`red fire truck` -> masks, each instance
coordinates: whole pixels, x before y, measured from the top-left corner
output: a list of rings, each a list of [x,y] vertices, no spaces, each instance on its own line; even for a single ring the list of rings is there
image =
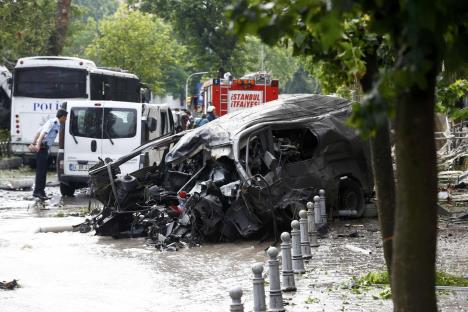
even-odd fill
[[[218,78],[207,81],[203,84],[202,91],[203,100],[202,111],[206,113],[207,107],[211,105],[215,107],[216,116],[221,116],[227,113],[249,107],[258,106],[270,101],[278,99],[279,88],[278,84],[278,80],[272,80],[271,75],[265,72],[258,72],[246,75],[239,79],[234,79],[228,74],[222,79]]]

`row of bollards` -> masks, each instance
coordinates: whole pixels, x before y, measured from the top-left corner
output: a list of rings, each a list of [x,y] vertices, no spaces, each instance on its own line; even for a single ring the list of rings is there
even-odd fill
[[[299,212],[300,221],[294,220],[291,223],[291,235],[287,232],[281,233],[281,247],[282,267],[281,272],[282,286],[280,280],[280,267],[278,259],[278,249],[275,247],[271,247],[267,250],[269,273],[269,306],[268,311],[266,305],[264,279],[262,275],[263,271],[263,264],[257,263],[252,266],[253,278],[253,299],[254,301],[253,312],[280,312],[285,311],[283,301],[282,292],[287,292],[296,291],[295,280],[294,274],[300,274],[305,273],[304,261],[312,258],[311,247],[319,247],[316,226],[318,224],[326,224],[327,220],[325,201],[325,190],[319,190],[319,196],[314,197],[314,203],[307,202],[307,209]],[[230,294],[232,300],[230,312],[244,312],[243,304],[241,300],[242,294],[242,289],[238,287],[231,289]]]

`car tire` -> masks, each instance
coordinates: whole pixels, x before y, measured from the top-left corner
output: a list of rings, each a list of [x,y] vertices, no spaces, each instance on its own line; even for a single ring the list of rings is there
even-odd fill
[[[70,197],[74,196],[75,188],[75,186],[71,184],[60,183],[60,191],[62,196],[66,196]]]
[[[357,212],[354,214],[350,217],[360,218],[364,214],[365,208],[365,200],[363,191],[359,183],[355,179],[348,178],[340,182],[339,191],[339,210],[351,211],[355,210]]]

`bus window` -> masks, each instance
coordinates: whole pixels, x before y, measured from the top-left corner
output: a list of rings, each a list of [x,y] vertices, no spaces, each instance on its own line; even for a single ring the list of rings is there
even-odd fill
[[[41,98],[86,98],[86,76],[87,74],[85,70],[53,67],[36,67],[34,68],[17,68],[15,71],[14,96],[19,96]]]
[[[105,100],[104,83],[105,83],[104,76],[100,74],[90,74],[90,85],[91,95],[90,99],[93,100]]]
[[[91,100],[110,100],[119,101],[136,102],[140,102],[139,79],[112,76],[100,74],[91,74]]]

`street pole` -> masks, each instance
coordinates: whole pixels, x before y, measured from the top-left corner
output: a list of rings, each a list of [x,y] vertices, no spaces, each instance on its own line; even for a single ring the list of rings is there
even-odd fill
[[[208,73],[209,72],[197,72],[189,75],[186,80],[185,87],[185,108],[188,109],[187,96],[188,98],[188,83],[191,77],[195,75],[200,75]]]

